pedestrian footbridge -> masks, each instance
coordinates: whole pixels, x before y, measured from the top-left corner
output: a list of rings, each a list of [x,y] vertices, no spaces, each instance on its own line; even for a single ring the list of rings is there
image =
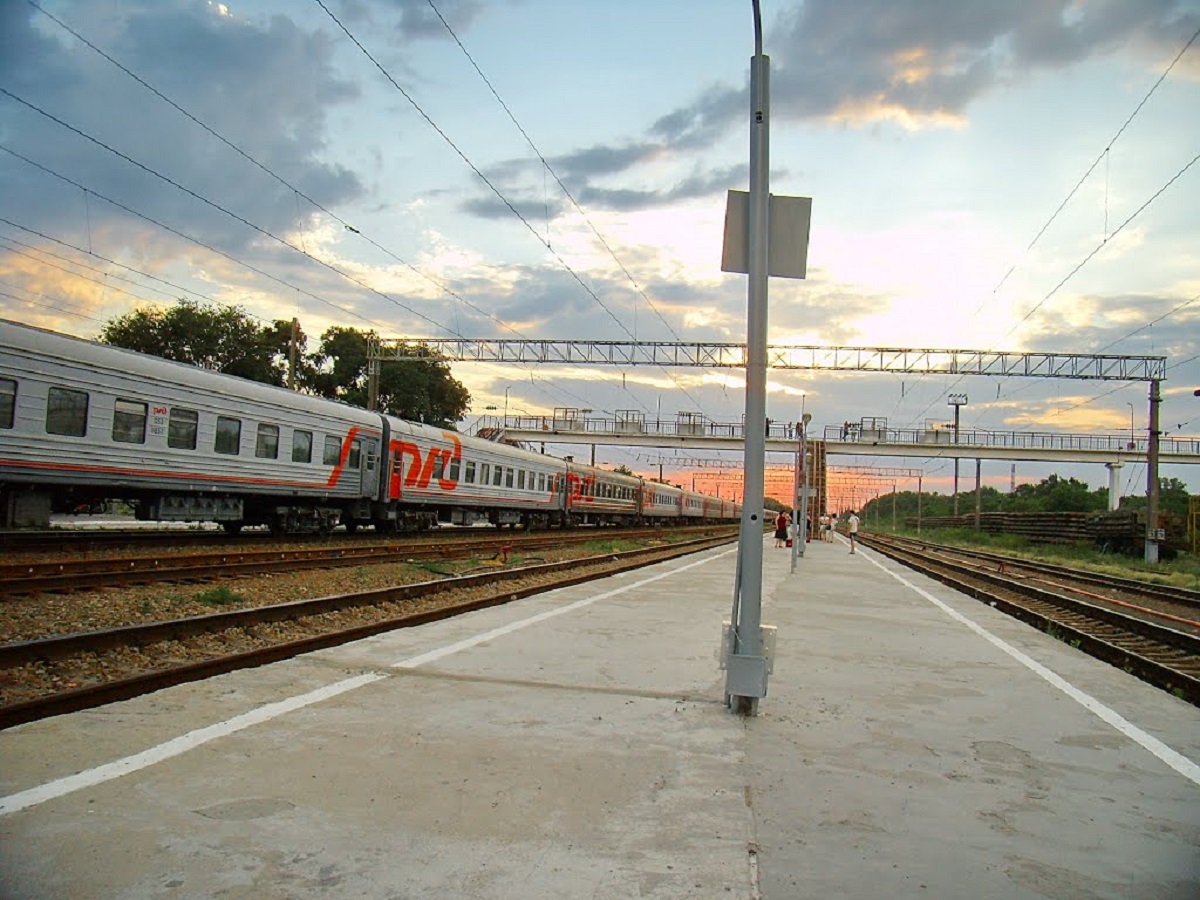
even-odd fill
[[[1149,438],[1125,433],[1084,434],[1029,431],[1003,431],[947,427],[895,428],[869,420],[807,429],[806,439],[822,442],[827,456],[842,455],[952,459],[957,458],[1092,463],[1119,466],[1129,462],[1148,462]],[[479,430],[503,435],[505,439],[521,442],[730,450],[743,450],[745,434],[744,422],[717,422],[697,414],[684,414],[668,419],[647,419],[639,413],[618,411],[615,415],[561,409],[551,416],[522,416],[483,417]],[[1158,464],[1200,464],[1200,438],[1159,438]],[[794,454],[800,435],[797,423],[767,421],[766,426],[766,451]]]

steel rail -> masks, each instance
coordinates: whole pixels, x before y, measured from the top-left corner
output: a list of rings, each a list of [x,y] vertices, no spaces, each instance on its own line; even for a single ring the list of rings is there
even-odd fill
[[[443,559],[490,552],[497,554],[565,546],[609,538],[640,539],[665,533],[657,529],[528,533],[458,535],[436,542],[427,540],[392,541],[382,544],[345,543],[335,547],[265,550],[234,550],[175,556],[146,556],[51,562],[8,563],[0,566],[0,596],[48,592],[64,592],[134,584],[205,580],[302,569],[384,564],[423,559]],[[688,534],[699,529],[674,529],[669,533]]]

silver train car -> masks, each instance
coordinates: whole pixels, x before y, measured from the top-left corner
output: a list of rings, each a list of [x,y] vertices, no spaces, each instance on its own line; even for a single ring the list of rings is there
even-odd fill
[[[0,319],[0,527],[46,527],[53,510],[86,507],[112,499],[127,502],[142,520],[219,523],[232,533],[248,526],[267,526],[277,533],[326,532],[339,524],[351,531],[367,526],[383,531],[418,530],[444,523],[470,524],[480,520],[512,527],[739,521],[739,504],[521,449],[170,361]]]

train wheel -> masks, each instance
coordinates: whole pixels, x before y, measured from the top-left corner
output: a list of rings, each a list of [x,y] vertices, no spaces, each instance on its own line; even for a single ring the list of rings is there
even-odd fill
[[[346,533],[353,534],[357,532],[359,525],[358,520],[349,519],[343,524],[345,524]]]
[[[237,535],[243,527],[243,523],[239,521],[226,521],[221,523],[221,526],[225,532],[230,535]]]

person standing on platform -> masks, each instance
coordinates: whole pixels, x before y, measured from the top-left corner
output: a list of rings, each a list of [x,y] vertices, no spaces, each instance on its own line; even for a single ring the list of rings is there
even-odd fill
[[[833,536],[836,531],[838,524],[838,518],[836,513],[831,513],[829,518],[828,539],[832,543],[834,540]]]
[[[856,552],[856,538],[858,531],[859,523],[859,519],[856,514],[852,511],[847,521],[847,532],[849,536],[850,544],[850,553],[853,554]]]
[[[780,511],[775,521],[775,547],[780,548],[785,546],[788,536],[788,528],[790,524],[790,518],[786,512]]]

